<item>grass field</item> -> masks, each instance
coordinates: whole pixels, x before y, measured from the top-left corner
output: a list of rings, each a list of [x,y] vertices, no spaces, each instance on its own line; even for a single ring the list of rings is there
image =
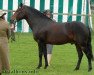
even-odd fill
[[[10,75],[94,75],[94,61],[93,63],[92,61],[93,69],[91,72],[88,72],[87,58],[86,59],[85,54],[82,61],[81,66],[79,71],[74,71],[75,65],[76,67],[77,59],[78,59],[77,57],[77,53],[74,45],[69,44],[61,45],[57,45],[59,46],[54,45],[51,64],[47,69],[44,69],[44,59],[43,62],[43,67],[41,69],[37,70],[34,69],[37,67],[38,61],[38,49],[37,44],[33,39],[32,33],[16,33],[16,42],[9,42],[10,52],[10,59],[11,71]],[[92,40],[93,52],[94,54],[94,35],[92,35]],[[94,21],[94,18],[93,16],[93,20]],[[94,22],[93,21],[93,24],[94,24]]]
[[[94,75],[94,61],[93,64],[93,69],[90,73],[89,71],[88,73],[87,60],[85,56],[85,54],[82,61],[80,70],[78,71],[73,71],[76,65],[77,59],[77,53],[74,45],[69,44],[56,46],[56,44],[53,49],[53,54],[51,64],[48,68],[48,69],[45,70],[44,68],[44,64],[43,62],[43,66],[40,70],[36,70],[36,73],[35,72],[35,71],[34,71],[37,66],[38,62],[38,51],[37,44],[33,39],[33,37],[31,33],[25,34],[27,33],[16,33],[16,42],[10,43],[10,54],[11,70],[12,71],[11,75]],[[94,35],[92,38],[93,51],[94,53]]]

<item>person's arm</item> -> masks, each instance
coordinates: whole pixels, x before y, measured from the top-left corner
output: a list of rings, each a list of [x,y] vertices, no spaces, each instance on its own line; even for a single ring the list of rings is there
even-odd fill
[[[7,38],[9,39],[11,35],[11,31],[9,26],[8,25],[7,32]]]

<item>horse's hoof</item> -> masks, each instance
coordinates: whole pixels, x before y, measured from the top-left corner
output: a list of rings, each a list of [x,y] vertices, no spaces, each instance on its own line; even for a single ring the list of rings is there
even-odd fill
[[[40,69],[40,67],[35,68],[38,69]]]
[[[39,69],[43,66],[39,66],[35,69]]]
[[[48,65],[43,68],[46,69],[47,69]]]
[[[91,68],[89,68],[88,71],[89,72],[93,69]]]
[[[80,69],[76,67],[74,70],[75,71],[79,70]]]
[[[42,67],[38,67],[35,69],[40,69]]]

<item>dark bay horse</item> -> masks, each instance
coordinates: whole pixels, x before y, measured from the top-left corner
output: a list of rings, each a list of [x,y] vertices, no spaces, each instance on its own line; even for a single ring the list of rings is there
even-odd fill
[[[78,60],[77,65],[75,69],[75,70],[79,70],[82,57],[83,57],[83,52],[84,52],[88,60],[88,71],[91,71],[92,69],[92,65],[91,61],[93,58],[92,48],[91,43],[91,34],[90,29],[86,27],[83,23],[74,21],[72,22],[59,23],[55,22],[51,19],[45,16],[44,14],[37,10],[31,7],[24,5],[23,6],[22,2],[14,14],[11,18],[10,22],[14,24],[20,20],[25,19],[28,23],[30,27],[32,30],[35,41],[38,43],[39,53],[39,64],[37,68],[40,68],[42,65],[42,54],[44,54],[45,62],[45,67],[43,68],[47,68],[48,64],[47,57],[47,53],[46,44],[60,45],[68,43],[75,44],[77,50],[78,56]]]

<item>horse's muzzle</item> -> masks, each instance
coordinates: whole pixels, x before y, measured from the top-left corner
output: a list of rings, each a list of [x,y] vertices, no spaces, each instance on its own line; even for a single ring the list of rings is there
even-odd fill
[[[17,21],[18,20],[12,20],[11,18],[10,23],[10,24],[14,24],[15,25]]]

